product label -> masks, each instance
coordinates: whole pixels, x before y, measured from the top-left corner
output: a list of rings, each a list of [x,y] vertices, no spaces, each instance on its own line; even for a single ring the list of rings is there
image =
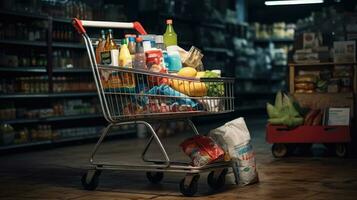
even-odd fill
[[[101,64],[106,65],[110,65],[112,62],[111,56],[111,52],[109,51],[103,51],[105,52],[101,52]]]

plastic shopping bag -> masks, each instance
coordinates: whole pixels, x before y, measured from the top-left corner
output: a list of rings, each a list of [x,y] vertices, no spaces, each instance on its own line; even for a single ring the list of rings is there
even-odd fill
[[[232,160],[233,164],[233,170],[236,179],[236,183],[240,185],[246,185],[254,183],[258,181],[258,174],[256,168],[255,154],[253,150],[252,146],[250,142],[250,136],[249,131],[247,127],[243,118],[239,118],[232,121],[228,122],[224,125],[220,127],[210,131],[210,136],[228,153]]]
[[[224,157],[224,152],[221,147],[218,146],[216,142],[209,137],[205,136],[195,136],[187,139],[180,144],[181,147],[185,154],[189,156],[193,162],[193,166],[203,166],[212,162],[219,160]]]

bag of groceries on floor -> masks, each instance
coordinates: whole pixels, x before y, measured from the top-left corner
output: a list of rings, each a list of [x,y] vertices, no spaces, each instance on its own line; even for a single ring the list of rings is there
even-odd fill
[[[195,136],[187,139],[180,144],[181,147],[184,153],[190,157],[193,163],[193,166],[203,166],[210,163],[220,160],[224,156],[224,152],[222,148],[218,146],[216,142],[209,137],[198,135],[200,136]]]
[[[233,171],[236,179],[236,183],[242,186],[254,183],[259,181],[258,174],[256,168],[255,154],[251,145],[250,140],[251,140],[249,131],[247,127],[243,118],[238,118],[233,120],[218,128],[211,130],[209,135],[228,153],[231,158],[233,165]]]

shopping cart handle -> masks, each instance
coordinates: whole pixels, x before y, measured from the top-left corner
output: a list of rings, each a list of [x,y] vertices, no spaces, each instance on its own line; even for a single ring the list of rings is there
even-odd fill
[[[81,20],[77,19],[78,18],[73,18],[72,21],[72,25],[75,27],[79,34],[85,34],[86,32],[82,24]]]
[[[94,21],[84,20],[80,20],[76,18],[73,18],[72,21],[73,26],[75,27],[80,34],[85,34],[86,32],[84,28],[84,26],[88,27],[92,27],[113,28],[123,28],[134,29],[143,35],[146,35],[147,33],[140,23],[138,22],[131,22],[133,23],[125,22],[120,22],[100,21]]]
[[[147,33],[140,23],[141,22],[134,22],[133,25],[136,31],[137,31],[142,35],[146,35]]]

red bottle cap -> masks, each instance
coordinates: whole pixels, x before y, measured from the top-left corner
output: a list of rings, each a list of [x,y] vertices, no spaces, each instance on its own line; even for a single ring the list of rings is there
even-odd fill
[[[172,19],[167,19],[166,22],[166,24],[172,24]]]
[[[142,42],[144,40],[140,37],[137,37],[136,40],[136,42]]]

